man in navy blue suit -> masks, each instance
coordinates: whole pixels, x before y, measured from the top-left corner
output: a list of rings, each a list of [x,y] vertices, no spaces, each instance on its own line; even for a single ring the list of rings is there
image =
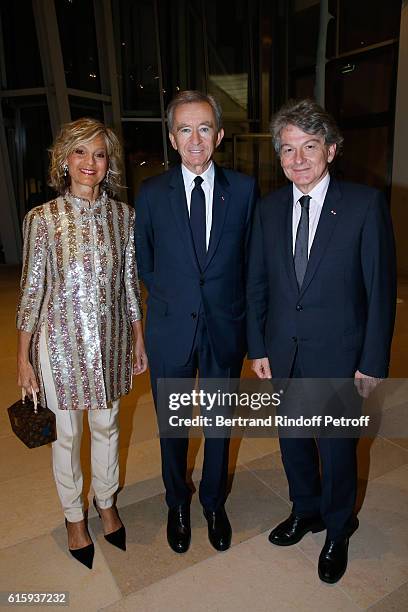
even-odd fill
[[[390,350],[395,315],[396,281],[394,240],[389,210],[382,194],[373,188],[337,181],[329,175],[329,166],[342,144],[343,139],[332,117],[312,100],[288,103],[273,118],[271,128],[274,146],[284,172],[291,183],[261,200],[254,216],[248,277],[248,357],[253,359],[252,368],[260,378],[352,378],[362,395],[388,373]],[[355,438],[280,438],[280,446],[293,506],[290,516],[271,532],[269,540],[274,544],[283,546],[297,544],[307,532],[327,531],[327,537],[319,558],[319,576],[324,582],[336,583],[346,571],[349,538],[359,524],[353,514],[357,482]]]
[[[197,370],[201,378],[239,378],[246,349],[246,269],[250,228],[257,191],[254,179],[234,171],[218,167],[212,160],[213,152],[223,139],[220,107],[213,97],[196,91],[183,91],[174,98],[167,109],[169,135],[172,146],[180,154],[181,163],[162,175],[146,180],[142,185],[136,204],[136,255],[140,275],[149,293],[146,326],[146,345],[150,367],[152,389],[157,409],[157,380],[161,378],[195,378]],[[168,508],[167,540],[175,552],[186,552],[190,542],[190,504],[191,492],[186,480],[188,439],[161,437],[162,471]],[[231,528],[224,506],[227,485],[229,438],[206,437],[199,495],[207,522],[210,542],[218,550],[225,550],[230,546]]]

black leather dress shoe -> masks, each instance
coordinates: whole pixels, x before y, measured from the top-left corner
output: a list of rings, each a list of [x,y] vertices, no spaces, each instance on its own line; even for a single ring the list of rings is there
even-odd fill
[[[342,540],[334,541],[327,538],[319,557],[318,570],[319,578],[324,582],[332,584],[337,582],[342,577],[346,570],[348,559],[348,550],[349,538],[345,536]]]
[[[275,545],[284,546],[289,546],[298,543],[304,536],[308,532],[316,533],[324,530],[325,526],[320,516],[301,518],[292,513],[289,517],[272,530],[269,536],[269,541]]]
[[[209,540],[213,547],[218,551],[224,551],[228,549],[231,543],[232,531],[230,523],[224,507],[223,506],[215,511],[209,511],[204,508],[203,512],[208,524],[208,534]]]
[[[168,513],[167,534],[167,538],[169,545],[172,549],[174,551],[178,553],[183,553],[187,551],[189,547],[191,539],[190,512],[190,506],[185,505],[184,505],[169,509]]]

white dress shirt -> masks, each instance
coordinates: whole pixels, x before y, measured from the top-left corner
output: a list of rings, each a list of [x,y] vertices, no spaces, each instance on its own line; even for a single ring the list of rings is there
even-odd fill
[[[190,214],[191,194],[193,189],[195,186],[194,179],[200,175],[203,180],[201,186],[205,195],[206,219],[206,248],[208,249],[211,231],[212,221],[212,209],[215,171],[213,162],[212,161],[206,171],[199,175],[194,174],[182,164],[182,172],[189,216]]]
[[[293,205],[292,226],[293,248],[293,254],[295,250],[296,234],[301,215],[301,206],[298,200],[304,195],[309,195],[311,198],[309,212],[309,231],[308,254],[309,256],[316,232],[322,209],[330,181],[330,176],[328,172],[313,189],[307,194],[302,193],[293,183]]]

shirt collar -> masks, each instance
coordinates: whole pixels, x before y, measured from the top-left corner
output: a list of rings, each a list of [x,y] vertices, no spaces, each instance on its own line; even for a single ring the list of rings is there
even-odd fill
[[[68,190],[63,196],[63,197],[80,208],[88,208],[95,209],[100,205],[105,203],[108,199],[107,193],[103,190],[96,199],[92,203],[90,200],[74,195]]]
[[[316,202],[321,206],[323,206],[324,200],[326,195],[330,180],[330,175],[328,171],[327,173],[311,191],[307,194]],[[294,206],[304,194],[296,187],[293,182],[293,200]]]
[[[194,187],[194,180],[198,175],[192,172],[182,164],[181,166],[183,179],[186,190]],[[214,169],[214,164],[211,160],[209,167],[200,175],[202,177],[203,181],[208,183],[211,188],[213,187],[214,183],[215,170]]]

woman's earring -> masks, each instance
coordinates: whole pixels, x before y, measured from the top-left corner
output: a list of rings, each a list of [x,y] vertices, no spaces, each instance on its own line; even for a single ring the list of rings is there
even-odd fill
[[[105,176],[105,183],[108,184],[109,184],[110,181],[112,176],[112,172],[110,168],[109,167]]]
[[[65,178],[68,174],[68,166],[66,162],[65,165],[64,163],[62,167],[63,169],[63,173]]]

